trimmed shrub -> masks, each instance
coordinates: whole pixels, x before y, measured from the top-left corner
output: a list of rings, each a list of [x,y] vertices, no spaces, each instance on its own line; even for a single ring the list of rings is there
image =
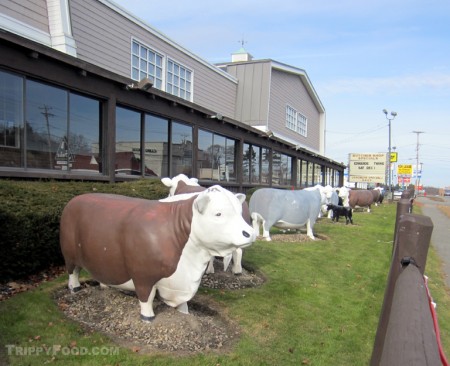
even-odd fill
[[[22,181],[0,180],[0,197],[2,203],[0,209],[0,269],[0,282],[22,278],[54,265],[60,265],[64,263],[59,244],[59,223],[61,212],[69,200],[77,195],[90,192],[119,194],[134,197],[149,199],[159,199],[167,196],[169,190],[157,179],[141,179],[133,182],[114,183],[41,181]]]

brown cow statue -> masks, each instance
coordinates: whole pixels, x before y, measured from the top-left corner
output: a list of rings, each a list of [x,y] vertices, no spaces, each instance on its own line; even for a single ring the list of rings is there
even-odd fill
[[[199,194],[181,195],[155,201],[109,194],[83,194],[72,199],[63,210],[60,223],[60,243],[69,277],[69,289],[74,292],[80,289],[78,274],[81,268],[85,269],[97,280],[104,285],[135,291],[139,300],[141,317],[145,321],[151,321],[154,317],[152,304],[157,289],[163,301],[183,312],[187,312],[187,303],[197,292],[203,274],[212,255],[226,256],[236,249],[251,245],[256,236],[253,228],[242,219],[242,202],[246,199],[243,194],[234,194],[219,186],[213,186]]]
[[[371,206],[374,202],[374,196],[371,190],[357,190],[349,189],[346,187],[341,187],[339,190],[339,197],[341,197],[343,201],[343,206],[350,207],[354,209],[358,207],[362,208],[366,207],[368,212],[370,212]]]

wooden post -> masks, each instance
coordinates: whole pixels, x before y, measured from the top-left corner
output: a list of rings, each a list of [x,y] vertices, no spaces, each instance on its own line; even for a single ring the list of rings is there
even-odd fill
[[[413,264],[408,264],[399,276],[396,283],[392,304],[391,312],[384,341],[384,345],[381,357],[380,365],[385,366],[414,366],[441,365],[440,356],[433,321],[430,310],[429,303],[423,276],[418,268]]]
[[[412,258],[416,264],[422,276],[425,269],[426,260],[433,227],[430,217],[408,213],[400,216],[397,227],[391,265],[389,273],[382,307],[374,344],[370,365],[375,366],[380,365],[380,361],[389,320],[396,281],[402,269],[402,261],[406,258]]]

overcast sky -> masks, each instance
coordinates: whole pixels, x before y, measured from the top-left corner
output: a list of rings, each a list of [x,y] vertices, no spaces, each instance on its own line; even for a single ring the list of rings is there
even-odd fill
[[[417,155],[417,136],[419,136],[419,162],[423,163],[422,184],[438,187],[450,185],[450,1],[446,0],[364,0],[311,0],[231,0],[226,2],[170,0],[166,1],[142,0],[116,0],[117,3],[174,41],[210,63],[230,61],[232,53],[239,49],[243,39],[245,49],[257,59],[271,59],[305,70],[326,110],[326,156],[339,162],[348,163],[348,153],[388,152],[389,142],[388,122],[382,109],[399,113],[391,125],[391,144],[398,153],[399,164],[415,164]],[[424,132],[417,135],[414,131]]]

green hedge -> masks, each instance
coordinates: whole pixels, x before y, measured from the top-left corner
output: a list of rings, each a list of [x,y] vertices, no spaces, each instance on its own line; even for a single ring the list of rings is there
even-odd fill
[[[1,200],[0,211],[0,282],[22,278],[53,265],[59,265],[63,264],[59,243],[59,221],[62,210],[68,201],[75,196],[84,193],[92,192],[111,193],[150,199],[159,199],[167,196],[169,190],[157,179],[142,179],[133,182],[115,183],[83,182],[63,181],[24,181],[0,180],[0,196]]]

